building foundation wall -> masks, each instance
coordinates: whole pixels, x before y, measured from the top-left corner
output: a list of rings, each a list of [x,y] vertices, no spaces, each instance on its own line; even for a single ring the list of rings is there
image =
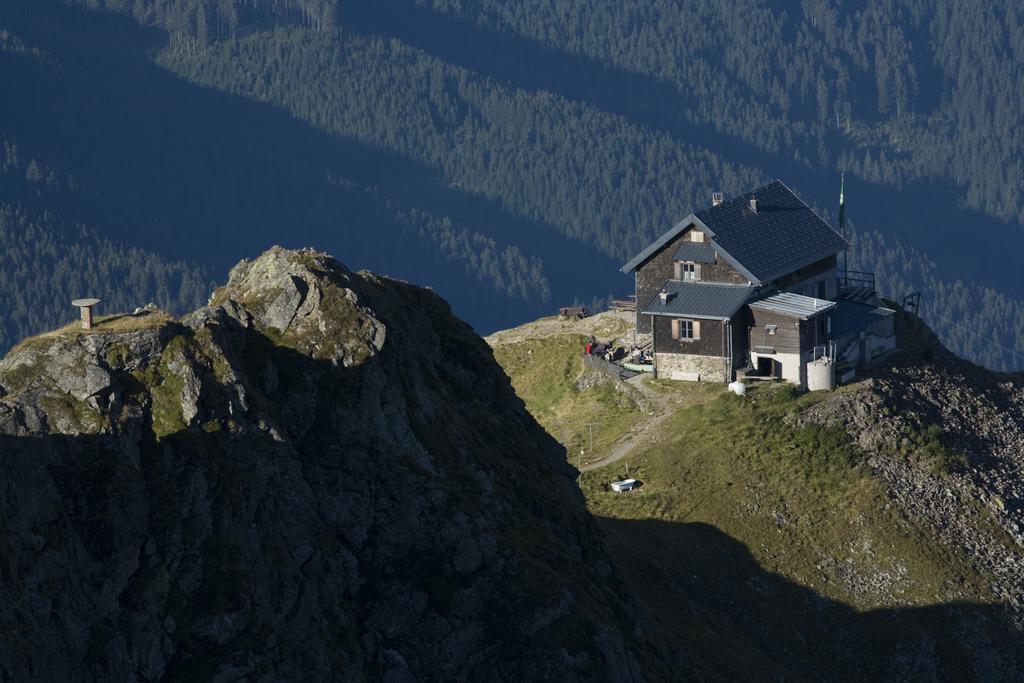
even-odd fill
[[[728,363],[728,359],[724,357],[686,354],[666,353],[655,353],[655,367],[658,378],[667,379],[694,380],[725,383],[731,380],[726,370]]]

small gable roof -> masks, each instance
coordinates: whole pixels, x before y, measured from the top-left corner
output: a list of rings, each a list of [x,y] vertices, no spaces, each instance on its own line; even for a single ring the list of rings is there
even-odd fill
[[[754,286],[707,282],[694,282],[669,280],[663,289],[669,294],[667,302],[662,303],[660,294],[647,304],[642,314],[726,320],[730,318],[743,306],[754,290]]]
[[[802,201],[781,181],[776,181],[693,214],[674,226],[622,267],[623,272],[633,272],[670,241],[691,225],[696,225],[706,232],[711,246],[756,285],[790,273],[848,248],[849,243]],[[756,198],[757,212],[750,208],[750,198]]]
[[[675,260],[699,263],[715,263],[715,252],[714,248],[710,243],[704,242],[682,242],[676,250],[673,256]]]

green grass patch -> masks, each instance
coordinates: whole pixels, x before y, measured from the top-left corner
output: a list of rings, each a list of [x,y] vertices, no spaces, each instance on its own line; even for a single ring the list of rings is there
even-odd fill
[[[46,413],[50,422],[62,421],[71,423],[80,433],[97,433],[109,423],[106,417],[83,401],[78,400],[68,394],[58,393],[53,393],[40,397],[40,405]]]
[[[3,373],[0,373],[0,384],[7,392],[10,398],[14,398],[17,394],[26,389],[31,387],[34,383],[38,383],[40,379],[46,376],[40,362],[33,363],[23,363]]]
[[[136,390],[148,391],[151,398],[151,420],[153,433],[160,439],[187,429],[181,405],[184,380],[169,369],[169,364],[176,360],[181,364],[192,363],[191,343],[184,335],[178,335],[169,341],[162,353],[158,364],[134,371],[130,374],[138,383]]]
[[[609,520],[662,522],[672,524],[704,523],[740,543],[763,569],[857,608],[935,604],[952,590],[979,600],[989,600],[988,586],[967,560],[935,542],[932,531],[904,518],[889,503],[884,485],[873,477],[847,431],[838,425],[800,424],[795,418],[801,411],[834,395],[829,392],[805,392],[785,383],[750,384],[747,397],[738,397],[715,385],[656,380],[646,384],[673,413],[637,448],[616,464],[581,476],[579,482],[594,515]],[[531,339],[495,346],[495,355],[533,416],[559,440],[571,442],[570,452],[587,437],[578,424],[600,420],[602,438],[620,438],[647,415],[615,405],[615,397],[600,390],[579,391],[575,382],[585,372],[580,353],[586,338],[575,335]],[[942,468],[953,457],[934,432],[926,432],[912,446],[916,457]],[[643,482],[638,490],[624,494],[611,493],[608,483],[628,475]],[[658,564],[663,541],[652,539],[646,560]],[[644,539],[632,539],[630,548],[617,548],[628,563]]]
[[[586,337],[575,335],[564,335],[500,345],[494,349],[495,357],[512,379],[513,386],[531,413],[546,430],[566,447],[568,456],[573,465],[579,461],[582,450],[584,462],[602,457],[639,422],[648,418],[641,409],[640,398],[626,385],[617,385],[617,380],[602,377],[581,388],[577,382],[590,371],[581,360]]]
[[[811,402],[822,400],[828,395],[803,395],[784,387],[760,385],[743,398],[724,392],[714,401],[688,406],[664,422],[660,442],[641,448],[627,460],[582,476],[580,482],[593,514],[608,518],[709,524],[744,544],[762,567],[837,600],[863,608],[891,605],[920,605],[936,603],[948,585],[957,584],[977,596],[986,595],[986,585],[967,562],[934,543],[927,530],[912,525],[889,506],[883,485],[871,476],[846,431],[839,426],[799,425],[787,418]],[[626,461],[629,465],[628,475],[642,481],[641,489],[623,495],[609,492],[608,483],[626,475]],[[836,572],[823,558],[835,558],[846,573]]]
[[[930,472],[937,475],[948,475],[960,468],[966,467],[967,459],[965,455],[952,449],[946,445],[943,433],[939,426],[932,424],[921,430],[908,433],[904,443],[900,447],[902,454],[907,456]]]

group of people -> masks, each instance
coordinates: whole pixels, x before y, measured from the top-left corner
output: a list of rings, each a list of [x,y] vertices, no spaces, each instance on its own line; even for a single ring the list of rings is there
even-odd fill
[[[591,336],[585,346],[585,353],[589,355],[595,355],[603,358],[609,361],[616,361],[624,359],[629,363],[646,364],[653,362],[651,354],[637,346],[633,346],[632,350],[627,353],[625,347],[620,346],[616,347],[609,343],[599,342],[595,337]]]
[[[653,363],[653,355],[648,351],[643,350],[635,345],[629,355],[629,361],[627,362],[638,364],[649,364]]]
[[[592,335],[585,346],[585,353],[588,355],[607,356],[611,345],[606,343],[600,342]]]

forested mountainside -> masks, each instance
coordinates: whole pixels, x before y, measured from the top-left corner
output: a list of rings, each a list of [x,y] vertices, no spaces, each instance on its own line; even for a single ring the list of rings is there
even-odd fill
[[[951,2],[892,2],[861,9],[820,2],[644,3],[525,1],[520,3],[327,0],[93,0],[67,3],[14,3],[0,12],[7,33],[2,87],[20,94],[16,111],[0,113],[4,134],[38,157],[92,184],[87,208],[114,237],[163,254],[225,268],[244,244],[250,250],[278,240],[282,229],[297,240],[342,247],[356,263],[433,285],[483,332],[533,317],[555,306],[623,294],[632,284],[616,272],[620,262],[692,209],[705,206],[712,191],[740,192],[777,176],[834,222],[839,171],[847,172],[848,215],[855,236],[851,265],[877,272],[882,290],[895,298],[921,289],[925,317],[955,351],[999,370],[1024,365],[1024,278],[996,256],[1024,249],[1020,115],[1016,102],[1024,67],[1021,9],[1008,1],[967,8]]]
[[[70,300],[88,295],[101,298],[104,306],[117,310],[131,310],[150,301],[168,310],[184,311],[202,304],[211,283],[206,268],[194,263],[174,261],[136,247],[128,247],[115,243],[94,228],[65,220],[45,207],[63,192],[75,192],[75,180],[61,175],[32,158],[22,158],[16,144],[5,141],[0,166],[0,289],[3,293],[3,306],[0,312],[0,349],[5,349],[24,337],[76,316]]]
[[[82,226],[66,226],[58,223],[49,215],[34,216],[17,207],[0,204],[0,288],[4,292],[0,331],[0,348],[7,348],[27,335],[48,327],[55,322],[77,317],[77,309],[71,307],[71,301],[85,294],[98,297],[106,310],[131,310],[150,301],[168,310],[182,311],[202,303],[209,285],[204,269],[193,264],[173,262],[143,250],[116,245],[93,230]]]

